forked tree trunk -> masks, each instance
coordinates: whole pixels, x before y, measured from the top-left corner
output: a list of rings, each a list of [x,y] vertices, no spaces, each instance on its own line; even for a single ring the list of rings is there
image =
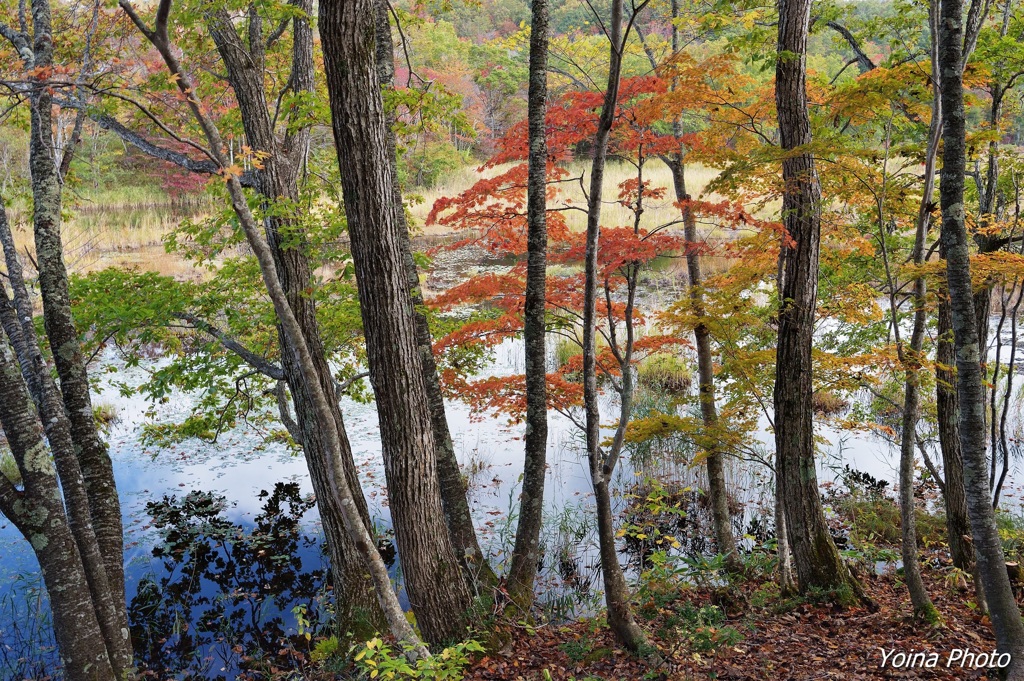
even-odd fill
[[[334,580],[335,617],[341,633],[368,639],[386,623],[373,592],[373,584],[346,530],[341,512],[327,476],[333,471],[345,475],[350,490],[361,490],[332,375],[317,322],[314,296],[308,295],[312,274],[305,240],[286,248],[285,243],[295,238],[282,236],[293,223],[282,210],[269,211],[264,226],[279,280],[309,348],[322,390],[330,403],[341,448],[341,457],[328,466],[329,447],[317,421],[313,398],[294,354],[286,351],[287,341],[282,324],[277,325],[284,373],[293,401],[302,446],[324,529]],[[262,45],[244,45],[226,10],[221,9],[208,15],[209,29],[224,62],[250,148],[266,154],[262,169],[256,170],[256,187],[266,202],[285,200],[293,205],[300,199],[298,181],[302,154],[309,136],[309,127],[298,127],[282,143],[275,135],[264,84]],[[307,14],[293,19],[292,89],[296,92],[313,91],[313,38],[310,23],[311,2],[298,7]],[[364,495],[353,493],[353,498],[366,527],[372,528]]]
[[[966,153],[966,130],[962,58],[964,34],[962,0],[941,0],[939,55],[942,77],[941,100],[944,122],[944,149],[940,188],[942,212],[942,243],[945,250],[947,279],[955,340],[961,450],[963,455],[966,497],[980,576],[982,580],[999,651],[1012,656],[1007,678],[1024,679],[1024,625],[1009,582],[1001,543],[992,507],[987,470],[984,390],[976,313],[972,288],[969,247],[965,221],[964,184]]]
[[[419,273],[413,257],[412,245],[405,214],[401,188],[396,180],[393,200],[400,232],[403,236],[401,246],[414,308],[417,347],[422,362],[423,378],[428,397],[438,477],[446,522],[453,547],[471,586],[478,595],[498,583],[494,571],[481,550],[467,500],[467,486],[461,473],[447,419],[444,401],[434,356],[432,336],[419,283]],[[390,88],[394,87],[394,50],[388,18],[387,0],[376,3],[377,67],[382,87]],[[393,116],[388,112],[387,131],[387,158],[393,177],[398,178],[397,152]]]
[[[7,340],[2,340],[6,399],[0,399],[5,419],[3,426],[25,485],[19,491],[4,477],[0,509],[29,539],[42,567],[53,615],[55,633],[69,678],[86,678],[93,668],[99,674],[125,675],[133,665],[124,592],[122,527],[120,509],[111,463],[94,419],[85,360],[72,316],[61,234],[62,189],[57,151],[53,139],[53,91],[48,80],[53,64],[53,34],[50,3],[46,0],[31,2],[32,37],[6,29],[3,35],[14,44],[31,74],[28,96],[30,115],[29,161],[32,191],[32,215],[39,286],[42,293],[44,324],[60,381],[59,390],[44,359],[33,323],[34,314],[4,207],[0,206],[0,234],[14,300],[0,290],[0,315]],[[78,642],[78,625],[96,639]],[[68,163],[74,147],[64,150]]]
[[[832,592],[841,600],[863,600],[863,591],[842,560],[831,537],[822,511],[815,464],[811,398],[813,386],[812,342],[816,301],[821,218],[820,186],[811,152],[798,150],[812,141],[807,107],[805,62],[811,0],[781,0],[779,7],[778,52],[776,72],[776,100],[782,148],[787,152],[782,163],[784,182],[782,216],[787,235],[795,242],[785,249],[774,396],[775,416],[776,465],[785,501],[786,520],[801,592],[816,588]]]
[[[61,660],[64,676],[71,681],[112,681],[120,677],[113,668],[83,562],[62,503],[57,475],[36,413],[36,409],[7,338],[0,337],[0,421],[22,478],[23,487],[19,491],[5,476],[0,476],[0,509],[30,543],[38,560],[49,599],[54,634]],[[7,295],[3,294],[0,305],[9,306]]]
[[[616,551],[614,521],[612,514],[610,482],[615,460],[602,452],[596,355],[596,304],[598,292],[598,256],[603,182],[610,132],[615,118],[624,49],[623,30],[623,0],[612,0],[610,24],[610,66],[606,92],[594,140],[587,214],[583,324],[583,375],[586,424],[586,444],[591,477],[596,501],[601,561],[609,626],[624,645],[634,653],[645,652],[649,646],[645,634],[635,621],[630,604],[630,592]],[[632,368],[627,364],[624,372],[620,416],[620,428],[624,427],[630,412],[631,387],[627,386]]]
[[[528,244],[524,318],[525,371],[527,412],[526,416],[524,474],[515,542],[508,580],[510,594],[521,608],[528,609],[534,598],[534,583],[540,558],[539,542],[543,516],[543,498],[546,470],[547,433],[546,346],[545,342],[547,233],[546,226],[546,180],[547,158],[546,123],[548,28],[548,0],[533,0],[529,64],[528,115],[529,142],[527,204]]]
[[[33,100],[30,145],[30,160],[33,194],[33,225],[40,292],[43,300],[44,326],[60,381],[61,392],[75,442],[89,500],[90,509],[112,593],[119,602],[124,602],[123,533],[120,506],[107,447],[100,437],[95,421],[84,357],[76,328],[72,317],[61,233],[61,180],[58,175],[52,138],[52,95],[42,90]],[[43,63],[41,53],[37,53],[36,68],[44,68],[50,64],[49,55]],[[38,21],[44,12],[36,6],[48,3],[36,2],[32,16]]]
[[[374,0],[329,0],[320,5],[320,23],[332,116],[371,379],[376,400],[391,510],[406,589],[420,629],[431,644],[442,644],[463,638],[471,599],[444,521],[427,392],[416,337],[415,313],[403,248],[404,235],[394,201],[396,180],[388,155],[389,129],[381,95],[381,84],[376,65],[376,16]]]
[[[285,336],[286,351],[293,354],[312,399],[317,425],[327,444],[328,452],[325,462],[330,468],[326,477],[342,512],[346,530],[373,582],[379,604],[387,620],[391,634],[408,648],[407,656],[411,659],[430,655],[402,611],[385,565],[361,516],[354,494],[344,474],[333,467],[342,458],[342,445],[330,401],[321,386],[314,361],[305,338],[279,279],[271,250],[261,233],[238,177],[229,173],[224,173],[233,209],[258,262],[264,282]],[[204,110],[186,73],[182,70],[168,35],[168,23],[171,0],[161,0],[156,13],[156,23],[153,29],[148,28],[128,0],[120,0],[120,5],[151,44],[157,49],[209,144],[209,152],[220,167],[225,169],[229,166],[220,132]]]

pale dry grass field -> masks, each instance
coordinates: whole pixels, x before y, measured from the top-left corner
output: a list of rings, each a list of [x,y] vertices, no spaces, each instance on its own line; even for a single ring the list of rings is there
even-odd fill
[[[69,194],[66,198],[66,212],[63,230],[67,265],[70,272],[82,274],[110,267],[134,268],[183,279],[195,279],[203,275],[177,254],[166,252],[163,243],[166,235],[188,216],[198,216],[202,204],[172,205],[167,196],[157,190],[128,187],[123,189]],[[449,227],[425,224],[427,215],[437,198],[459,194],[483,177],[493,176],[508,166],[481,172],[477,166],[467,166],[453,172],[435,187],[407,192],[414,199],[411,211],[415,233],[428,237],[443,237],[450,232]],[[674,203],[671,174],[661,162],[653,161],[645,167],[645,178],[666,190],[664,199],[647,202],[643,219],[648,230],[679,219],[679,212]],[[624,226],[632,223],[632,211],[618,203],[619,184],[635,175],[635,170],[627,164],[611,161],[606,169],[602,223],[606,225]],[[8,211],[18,250],[34,255],[31,218],[26,206],[14,204]],[[697,197],[718,172],[698,165],[687,166],[687,189]],[[555,207],[566,205],[584,206],[584,188],[576,181],[561,183],[562,193]],[[582,231],[585,227],[585,215],[582,211],[568,210],[565,214],[571,228]],[[581,160],[570,167],[574,177],[581,177],[588,188],[589,163]]]
[[[426,224],[426,219],[435,201],[443,197],[454,197],[480,179],[492,176],[509,168],[505,166],[480,172],[478,167],[468,166],[452,174],[433,188],[415,191],[423,200],[412,207],[411,211],[417,229],[428,235],[441,235],[448,231],[447,227]],[[679,211],[674,205],[675,201],[671,173],[661,161],[652,161],[644,166],[644,177],[655,187],[663,187],[666,191],[664,199],[647,202],[643,219],[648,229],[679,219]],[[610,161],[605,172],[602,224],[617,226],[632,225],[633,213],[617,201],[620,183],[637,176],[635,168],[625,163]],[[717,170],[694,164],[687,167],[687,190],[696,198],[717,174]],[[567,201],[570,206],[585,206],[585,195],[579,181],[559,183],[562,194],[560,201]],[[578,161],[570,165],[571,177],[582,177],[584,185],[589,188],[590,163],[586,161]],[[565,212],[570,228],[582,231],[585,227],[586,216],[582,211],[570,210]],[[722,197],[706,197],[714,200]]]
[[[70,273],[82,274],[110,267],[133,268],[181,278],[195,278],[197,274],[192,266],[177,255],[166,253],[163,243],[165,236],[187,216],[195,216],[205,210],[206,198],[201,196],[185,201],[173,201],[160,188],[128,186],[115,189],[100,189],[66,190],[64,194],[64,218],[62,228],[66,263]],[[7,209],[18,251],[30,254],[34,260],[34,242],[32,231],[30,208],[25,201],[17,201]]]

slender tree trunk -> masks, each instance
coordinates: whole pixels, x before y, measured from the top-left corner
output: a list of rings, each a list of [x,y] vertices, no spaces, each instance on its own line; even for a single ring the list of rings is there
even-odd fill
[[[722,451],[716,445],[707,452],[706,464],[715,538],[719,553],[725,555],[729,569],[735,572],[741,571],[742,567],[733,533]],[[689,278],[690,294],[695,315],[699,318],[705,314],[702,289],[703,275],[698,247],[696,217],[688,202],[692,199],[686,190],[684,164],[681,155],[676,154],[665,159],[672,174],[676,200],[683,203],[684,237],[686,241],[686,259]],[[710,332],[703,323],[698,323],[694,330],[695,342],[698,364],[698,388],[702,421],[709,430],[713,430],[718,422]]]
[[[911,598],[915,615],[931,622],[937,622],[940,617],[927,592],[921,576],[917,543],[914,490],[916,451],[916,430],[920,412],[920,361],[922,354],[925,331],[925,280],[919,276],[914,283],[915,319],[909,347],[900,351],[905,369],[905,392],[902,423],[900,468],[901,549],[905,579]],[[915,245],[915,261],[923,260],[924,230],[919,230],[920,250]]]
[[[6,341],[2,340],[5,371],[11,369],[21,375],[6,375],[3,426],[25,485],[20,492],[4,477],[0,510],[23,530],[38,556],[51,602],[55,631],[61,654],[71,656],[66,674],[82,679],[93,667],[99,674],[126,675],[133,664],[124,594],[121,514],[110,461],[95,424],[84,358],[72,317],[60,230],[62,201],[59,155],[53,141],[53,94],[48,78],[54,61],[50,2],[35,0],[31,4],[32,39],[5,26],[4,36],[15,45],[31,75],[28,95],[30,115],[29,165],[31,174],[33,228],[45,327],[60,381],[59,390],[43,357],[33,323],[33,311],[4,207],[0,206],[0,235],[15,301],[0,289],[0,321],[19,361],[15,365]],[[74,640],[76,621],[97,637],[86,644]],[[70,555],[53,556],[56,550]]]
[[[401,188],[397,182],[398,172],[396,143],[392,113],[388,113],[387,132],[387,159],[395,182],[393,199],[402,239],[402,250],[415,313],[416,341],[422,364],[424,382],[428,397],[438,476],[447,527],[456,555],[463,567],[471,587],[478,593],[497,584],[497,578],[491,566],[481,551],[467,499],[467,487],[459,467],[447,418],[434,355],[432,337],[419,283],[419,273],[413,257],[412,246],[405,214]],[[381,1],[376,4],[377,65],[380,81],[386,89],[394,86],[394,52],[389,23],[387,2]]]
[[[40,289],[43,298],[44,324],[60,381],[61,393],[76,445],[96,534],[112,594],[118,603],[124,603],[123,534],[120,506],[106,444],[101,440],[95,422],[84,358],[76,329],[72,318],[61,236],[61,179],[52,137],[52,92],[43,85],[31,95],[30,164],[33,194],[33,224]],[[36,69],[48,69],[52,64],[53,42],[49,1],[35,0],[32,4]]]
[[[613,0],[610,23],[610,66],[606,93],[594,139],[586,233],[584,306],[583,315],[583,373],[587,452],[597,509],[601,561],[609,626],[626,647],[635,653],[644,651],[649,647],[644,633],[636,623],[631,609],[629,589],[615,547],[614,520],[612,516],[610,482],[614,467],[614,459],[602,453],[600,429],[599,396],[596,375],[596,303],[598,292],[598,255],[603,183],[609,137],[615,116],[620,81],[624,42],[622,34],[623,0]],[[620,417],[620,428],[624,428],[630,409],[632,367],[627,364],[623,377]]]
[[[361,488],[316,317],[315,297],[308,295],[312,274],[305,241],[286,248],[285,243],[293,237],[282,237],[293,221],[281,209],[269,211],[264,226],[278,277],[308,346],[322,389],[331,407],[341,448],[340,457],[329,466],[324,458],[330,455],[328,445],[319,427],[313,397],[294,353],[289,353],[283,326],[278,323],[278,335],[285,378],[292,397],[303,449],[325,532],[334,580],[336,619],[343,632],[367,639],[384,625],[384,616],[373,593],[372,582],[346,530],[342,513],[327,477],[330,470],[344,475],[351,491]],[[256,187],[266,202],[283,201],[293,204],[299,200],[298,180],[302,150],[309,136],[309,127],[297,129],[281,143],[275,135],[265,92],[262,44],[245,46],[225,9],[219,9],[208,16],[209,29],[226,67],[250,147],[266,154],[262,169],[258,170]],[[307,15],[293,20],[292,88],[297,92],[310,92],[313,88],[313,38],[310,23],[311,2],[299,7]],[[353,492],[354,501],[367,529],[373,532],[364,495]]]
[[[524,311],[524,333],[527,413],[526,417],[524,473],[516,537],[508,580],[510,594],[526,610],[532,602],[534,595],[534,583],[540,559],[539,541],[543,514],[543,498],[546,468],[547,432],[546,347],[545,340],[547,231],[546,226],[546,180],[547,160],[546,120],[548,28],[548,0],[533,0],[529,65],[528,118],[529,138],[527,218],[528,226],[527,272]]]
[[[930,599],[921,576],[917,542],[914,489],[917,436],[917,426],[920,416],[920,376],[926,327],[926,280],[919,275],[914,281],[913,297],[914,311],[912,331],[908,347],[899,339],[898,310],[895,300],[895,291],[890,291],[891,310],[899,357],[905,371],[905,388],[901,440],[900,473],[901,546],[905,578],[915,615],[933,623],[940,621],[940,615]],[[942,120],[940,102],[937,91],[938,71],[937,64],[933,66],[933,79],[936,84],[936,94],[933,101],[925,163],[925,180],[919,210],[911,259],[918,268],[924,264],[926,241],[931,221],[931,208],[933,200],[935,168],[939,145]],[[885,235],[879,210],[880,241],[888,269],[888,254],[884,251]],[[932,35],[932,55],[936,55],[935,43],[938,36]],[[934,23],[934,8],[929,25]]]
[[[777,474],[781,476],[787,522],[800,588],[803,592],[813,588],[827,589],[843,600],[864,600],[863,591],[841,558],[830,535],[821,506],[814,457],[812,410],[812,343],[816,301],[821,217],[820,186],[811,153],[788,153],[782,164],[784,187],[782,215],[785,227],[795,244],[786,249],[779,326],[775,389],[774,394]],[[776,74],[776,100],[782,148],[788,152],[811,143],[810,123],[807,108],[805,63],[811,0],[781,0],[779,8],[778,55]]]
[[[793,565],[792,547],[786,520],[786,499],[783,487],[782,471],[778,464],[778,457],[776,457],[774,488],[774,495],[775,499],[774,510],[777,546],[778,578],[781,595],[793,595],[800,593]],[[787,242],[784,235],[780,242],[777,270],[776,293],[780,301],[785,300],[783,291],[784,285],[785,263],[788,250]]]
[[[22,478],[23,490],[18,490],[5,476],[0,476],[0,510],[29,541],[38,560],[49,598],[54,632],[65,676],[70,681],[112,681],[118,678],[111,663],[86,571],[62,503],[57,477],[32,400],[11,347],[5,338],[0,337],[0,405],[0,421]],[[5,293],[0,305],[10,305]]]
[[[973,573],[976,569],[973,550],[968,540],[970,529],[964,489],[963,464],[959,437],[956,380],[954,369],[955,357],[952,323],[947,287],[942,282],[938,291],[935,376],[937,423],[945,482],[943,496],[946,515],[948,542],[954,566]],[[931,73],[934,95],[929,133],[929,144],[925,167],[925,183],[918,221],[927,218],[930,222],[934,204],[934,180],[942,130],[941,85],[942,76],[939,61],[939,0],[932,0],[929,4],[929,22]],[[975,578],[974,583],[979,605],[986,612],[983,587],[980,579]],[[944,260],[945,254],[940,241],[939,257]]]
[[[954,566],[973,575],[976,597],[981,611],[988,612],[983,583],[978,572],[971,536],[971,527],[966,498],[963,460],[959,430],[959,414],[955,366],[956,360],[950,303],[947,290],[940,290],[938,296],[936,362],[936,398],[937,424],[945,483],[943,498],[946,515],[947,538]]]
[[[376,398],[391,511],[409,600],[425,638],[435,645],[463,638],[470,597],[444,521],[427,392],[416,337],[415,315],[402,241],[408,237],[403,233],[394,202],[396,178],[388,161],[388,127],[380,91],[381,85],[376,65],[376,14],[373,0],[329,1],[321,3],[320,18],[331,110],[367,348],[370,376]]]
[[[942,76],[941,101],[944,121],[944,150],[940,189],[942,212],[942,242],[946,256],[948,284],[955,342],[961,449],[963,453],[966,495],[979,571],[983,583],[999,651],[1013,655],[1007,677],[1015,679],[1024,678],[1024,627],[1010,584],[992,507],[987,474],[983,377],[981,372],[979,343],[971,278],[969,246],[965,223],[964,188],[966,137],[962,55],[964,33],[962,0],[940,0],[940,63]]]
[[[743,569],[733,536],[728,501],[728,490],[725,482],[723,453],[716,447],[708,451],[706,461],[715,537],[719,552],[725,555],[729,569],[737,572]],[[691,198],[686,189],[684,157],[682,153],[661,156],[661,160],[668,166],[672,175],[676,201],[687,204],[683,210],[684,234],[687,244],[686,258],[690,285],[690,293],[696,315],[704,315],[701,259],[696,249],[697,239],[696,218],[688,203]],[[702,322],[694,329],[695,343],[698,361],[698,381],[702,419],[706,427],[713,429],[718,420],[714,381],[713,358],[710,342],[710,333]],[[677,54],[679,47],[678,25],[679,7],[678,0],[671,0],[671,40],[672,54]],[[643,46],[653,69],[657,70],[659,66],[653,51],[640,34]],[[681,138],[682,127],[678,119],[672,122],[675,138]],[[670,87],[674,91],[678,84],[673,80]]]

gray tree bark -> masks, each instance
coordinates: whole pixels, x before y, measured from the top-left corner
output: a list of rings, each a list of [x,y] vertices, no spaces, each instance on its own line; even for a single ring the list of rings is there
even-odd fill
[[[696,315],[704,315],[701,258],[697,250],[697,236],[696,217],[688,202],[692,199],[686,190],[684,152],[680,152],[660,156],[672,174],[676,201],[687,204],[683,210],[684,236],[687,243],[686,256],[691,295]],[[743,570],[732,532],[728,501],[728,490],[725,482],[723,453],[716,447],[707,452],[706,466],[709,480],[708,490],[712,505],[713,528],[719,552],[725,556],[729,569],[736,572]],[[711,350],[711,337],[706,325],[701,323],[694,329],[695,343],[698,360],[698,386],[702,420],[707,427],[713,428],[718,419],[714,382],[713,357]],[[672,55],[677,54],[679,49],[678,27],[676,21],[679,15],[678,0],[671,0],[671,39]],[[637,26],[637,31],[652,68],[656,71],[659,67],[655,55]],[[678,119],[672,122],[674,135],[678,138],[683,133]],[[671,89],[676,90],[674,79],[670,84]]]
[[[527,411],[526,416],[524,473],[515,543],[508,578],[509,592],[521,608],[528,609],[534,598],[534,583],[540,559],[539,541],[543,517],[543,499],[546,469],[547,432],[546,345],[545,341],[547,240],[546,217],[546,184],[547,156],[546,119],[548,31],[548,0],[533,0],[529,64],[528,113],[529,146],[527,200],[527,270],[524,309],[525,370]]]
[[[987,471],[984,389],[976,313],[971,278],[969,245],[965,222],[964,187],[966,152],[966,129],[963,81],[964,21],[962,0],[940,0],[939,60],[942,80],[941,101],[944,122],[943,137],[943,165],[940,177],[940,194],[942,210],[942,244],[945,250],[947,278],[955,342],[961,451],[963,455],[966,498],[980,576],[982,580],[999,651],[1013,655],[1007,678],[1024,679],[1024,625],[1012,592],[992,507]]]
[[[920,376],[926,327],[926,280],[920,276],[914,279],[913,297],[914,311],[913,324],[909,346],[905,345],[900,336],[895,291],[890,291],[891,308],[899,358],[904,368],[905,384],[901,440],[900,473],[901,549],[905,578],[915,615],[934,623],[940,621],[940,615],[929,597],[921,576],[917,543],[914,489],[917,436],[917,426],[920,416]],[[916,266],[924,265],[927,234],[930,226],[935,172],[942,120],[940,102],[937,90],[933,101],[925,163],[925,180],[917,220],[911,259]],[[879,211],[880,242],[884,249],[885,237],[881,207]],[[933,82],[938,85],[938,71],[936,63],[933,67]],[[934,47],[937,36],[932,36],[932,54],[938,54]],[[930,25],[934,18],[934,9],[930,14]],[[888,269],[888,256],[884,253]]]
[[[324,460],[329,468],[326,478],[342,512],[346,531],[372,580],[380,607],[395,638],[407,645],[409,659],[430,655],[405,617],[391,584],[390,577],[361,515],[353,492],[344,473],[335,469],[334,464],[341,459],[343,449],[331,403],[321,385],[309,347],[278,276],[273,255],[250,208],[239,178],[225,173],[232,206],[260,266],[260,270],[285,336],[287,351],[292,354],[302,373],[302,379],[309,391],[316,414],[316,425],[327,443],[328,453]],[[155,25],[150,30],[128,0],[120,0],[119,4],[140,31],[158,51],[206,138],[211,156],[223,168],[229,167],[224,144],[216,125],[205,113],[188,76],[181,67],[169,38],[167,29],[172,0],[162,0],[157,7]]]
[[[277,272],[289,304],[301,328],[315,366],[321,388],[331,407],[341,447],[341,457],[329,466],[324,458],[329,456],[328,445],[318,426],[313,398],[294,354],[283,350],[288,347],[282,324],[277,324],[285,378],[294,403],[297,426],[323,524],[333,571],[336,619],[342,629],[365,639],[384,625],[383,615],[373,594],[372,582],[345,528],[343,518],[326,476],[332,470],[343,474],[350,489],[361,490],[334,383],[317,322],[314,296],[307,295],[312,279],[306,241],[300,233],[297,246],[284,247],[295,235],[295,220],[288,217],[288,205],[281,205],[264,219],[264,228]],[[308,125],[288,126],[290,130],[281,140],[274,130],[264,82],[264,35],[258,23],[250,29],[250,44],[246,45],[223,7],[208,14],[208,27],[227,70],[250,148],[266,153],[262,169],[256,169],[254,186],[266,202],[290,203],[292,211],[298,208],[301,161],[310,133]],[[291,86],[296,93],[314,90],[313,39],[311,22],[312,2],[302,0],[297,6],[304,14],[293,19]],[[366,528],[372,528],[364,495],[352,494]]]
[[[706,464],[715,538],[719,553],[725,555],[728,568],[735,573],[741,571],[742,567],[733,533],[724,468],[724,453],[717,447],[712,447],[707,453]],[[704,281],[701,259],[698,249],[698,238],[696,217],[688,202],[692,199],[686,190],[684,164],[681,155],[677,154],[666,160],[672,173],[674,189],[677,201],[686,203],[683,212],[686,258],[692,304],[695,316],[701,317],[705,314],[702,287]],[[700,323],[694,329],[695,345],[698,363],[698,390],[702,421],[710,429],[716,428],[718,421],[718,414],[715,396],[714,367],[710,333],[706,325]]]
[[[433,351],[432,337],[419,283],[419,273],[413,257],[411,240],[405,214],[401,188],[396,180],[394,187],[394,202],[399,229],[403,236],[401,246],[414,308],[417,346],[422,363],[424,384],[428,395],[437,469],[447,527],[456,555],[463,567],[471,588],[480,593],[496,584],[497,576],[481,550],[467,500],[467,487],[458,464],[450,431]],[[392,88],[394,84],[394,50],[388,18],[388,3],[381,0],[376,7],[377,59],[378,74],[383,87]],[[393,177],[398,178],[397,152],[393,116],[388,112],[387,145],[387,158]]]
[[[625,43],[623,35],[623,0],[612,0],[609,27],[610,63],[607,87],[593,143],[593,156],[587,210],[583,323],[583,375],[587,455],[595,496],[602,571],[605,589],[608,624],[620,641],[633,653],[645,652],[649,647],[646,636],[635,620],[630,603],[630,591],[617,554],[611,500],[610,482],[617,458],[615,448],[606,454],[602,451],[600,430],[599,395],[597,383],[596,339],[598,280],[598,256],[603,183],[610,134],[616,111]],[[622,378],[619,430],[623,431],[631,413],[632,381],[632,368],[628,358]]]
[[[62,502],[58,478],[33,402],[8,339],[0,337],[0,402],[5,406],[0,411],[0,421],[22,479],[22,489],[18,489],[5,476],[0,476],[0,510],[19,530],[31,544],[39,563],[49,599],[53,627],[65,677],[73,681],[112,681],[120,677],[114,670],[83,561]],[[10,306],[5,291],[0,305]],[[68,430],[67,421],[62,419],[64,428]]]
[[[26,533],[40,561],[51,602],[55,632],[63,656],[67,649],[66,673],[73,678],[84,678],[91,668],[117,675],[127,674],[133,662],[125,609],[121,512],[110,460],[95,424],[84,357],[72,316],[60,233],[62,197],[59,159],[70,163],[73,147],[60,159],[53,142],[53,97],[47,74],[33,77],[27,91],[30,108],[29,161],[33,196],[32,209],[34,237],[45,327],[60,382],[59,390],[42,355],[33,322],[33,310],[4,207],[0,205],[0,234],[14,300],[0,287],[0,313],[3,329],[16,355],[22,375],[5,385],[11,400],[0,400],[11,412],[4,426],[19,468],[41,473],[31,486],[23,471],[24,490],[16,490],[9,480],[2,480],[9,494],[0,510]],[[46,0],[31,2],[32,37],[0,25],[0,33],[15,45],[27,69],[46,74],[53,65],[53,32],[50,3]],[[96,639],[85,644],[74,640],[76,621],[89,631],[95,621]],[[43,549],[52,542],[71,556],[53,556]],[[63,592],[81,588],[74,596]],[[7,426],[18,431],[13,437]],[[73,612],[56,612],[69,607]]]
[[[389,128],[381,96],[381,84],[376,65],[376,14],[373,0],[330,1],[320,5],[320,24],[330,102],[364,330],[370,374],[376,400],[392,516],[409,600],[425,638],[434,645],[464,638],[470,599],[444,520],[427,391],[423,379],[422,359],[417,346],[415,313],[402,243],[407,237],[396,213],[402,208],[394,203],[396,179],[388,155]]]

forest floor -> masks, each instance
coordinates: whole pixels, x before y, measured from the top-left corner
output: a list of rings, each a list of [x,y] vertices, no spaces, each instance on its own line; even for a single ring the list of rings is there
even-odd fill
[[[940,628],[913,621],[906,588],[894,573],[863,578],[862,582],[878,609],[845,608],[797,599],[781,599],[773,583],[746,581],[721,590],[691,588],[677,592],[675,600],[655,596],[639,603],[639,618],[668,662],[657,670],[621,650],[601,621],[583,621],[535,629],[531,635],[514,636],[514,645],[502,655],[484,657],[467,671],[467,680],[574,681],[663,679],[684,681],[715,680],[800,681],[835,679],[994,679],[996,674],[947,663],[953,649],[969,649],[973,654],[990,653],[995,646],[989,622],[966,604],[974,595],[946,584],[944,570],[926,570],[924,577],[930,593],[945,622]],[[938,663],[932,668],[892,668],[892,661],[899,652],[938,653]],[[714,625],[702,624],[701,612],[721,613]],[[895,649],[884,665],[883,654]]]

